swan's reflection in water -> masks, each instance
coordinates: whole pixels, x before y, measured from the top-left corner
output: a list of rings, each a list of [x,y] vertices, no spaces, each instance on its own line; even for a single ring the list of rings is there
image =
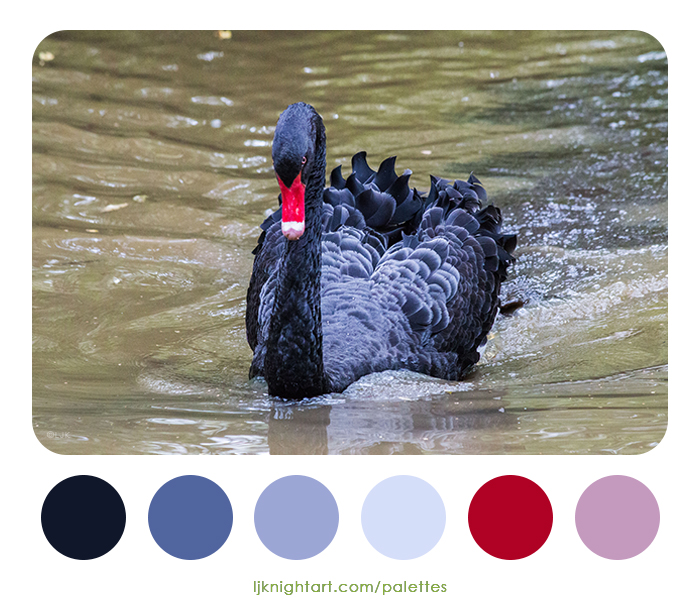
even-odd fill
[[[269,423],[268,439],[270,454],[310,454],[319,455],[328,454],[328,429],[330,422],[331,406],[309,409],[295,409],[291,407],[276,408],[272,410]]]
[[[443,401],[386,402],[380,405],[368,402],[358,402],[348,406],[326,406],[309,409],[290,407],[274,407],[270,415],[268,440],[271,454],[363,454],[368,455],[444,453],[453,454],[476,454],[495,450],[492,443],[498,431],[517,427],[517,416],[505,412],[505,401],[494,393],[482,393],[480,397],[468,401],[460,400],[458,409],[452,409]]]
[[[477,372],[468,382],[451,383],[405,372],[385,372],[364,378],[343,393],[298,401],[271,399],[258,379],[242,384],[240,390],[249,400],[245,408],[236,392],[223,397],[215,387],[154,376],[147,383],[153,402],[136,406],[96,405],[93,399],[78,403],[68,393],[64,399],[56,392],[52,409],[35,427],[39,440],[56,453],[89,454],[295,454],[310,455],[343,454],[363,455],[416,454],[641,454],[658,445],[667,423],[666,396],[662,391],[667,375],[666,367],[632,371],[607,378],[558,384],[514,384],[485,387],[489,381]]]

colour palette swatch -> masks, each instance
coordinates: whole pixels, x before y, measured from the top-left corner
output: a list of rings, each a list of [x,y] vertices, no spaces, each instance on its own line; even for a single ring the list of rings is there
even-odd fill
[[[340,510],[328,487],[310,476],[290,475],[273,481],[259,495],[252,515],[235,516],[243,527],[249,518],[263,546],[275,555],[288,560],[304,560],[319,555],[332,544],[340,525]],[[424,479],[408,475],[395,475],[377,483],[366,493],[360,514],[348,517],[360,521],[364,535],[373,549],[389,559],[405,561],[419,558],[434,549],[445,531],[448,511],[438,491]],[[475,492],[467,511],[468,530],[481,550],[501,560],[521,560],[537,552],[547,542],[553,527],[554,513],[548,496],[538,484],[523,476],[505,475],[488,480]],[[198,560],[212,555],[226,543],[231,532],[234,518],[233,506],[223,488],[208,478],[187,474],[164,483],[154,494],[145,516],[154,542],[166,553],[181,560]],[[597,480],[582,493],[570,522],[588,549],[604,559],[622,560],[637,556],[649,547],[660,529],[660,509],[655,497],[644,484],[628,476],[614,475]],[[41,514],[41,525],[49,544],[66,557],[81,560],[96,559],[110,551],[120,540],[127,524],[125,506],[118,492],[107,482],[94,476],[78,475],[61,481],[46,495]],[[459,525],[464,525],[465,507],[452,509]]]
[[[402,560],[413,559],[424,555],[436,545],[443,533],[446,521],[446,511],[441,497],[432,486],[420,478],[404,475],[399,475],[383,480],[370,491],[364,502],[361,517],[363,531],[370,544],[380,553],[390,558]]]
[[[476,542],[483,550],[494,557],[506,560],[522,559],[534,553],[545,543],[551,531],[553,520],[553,511],[548,497],[538,485],[526,478],[513,475],[506,475],[490,480],[479,489],[471,501],[468,516],[469,527]]]
[[[233,522],[233,514],[230,501],[222,489],[215,483],[204,477],[189,475],[170,480],[157,491],[151,502],[148,514],[149,528],[156,543],[167,553],[177,558],[188,560],[194,560],[204,558],[216,552],[225,542],[230,534]]]
[[[616,475],[603,478],[596,481],[585,490],[578,503],[575,517],[578,534],[586,546],[594,553],[604,558],[616,560],[629,559],[643,552],[652,542],[656,536],[660,523],[660,512],[658,504],[654,496],[646,486],[634,478]]]
[[[292,560],[301,560],[310,558],[320,553],[331,543],[337,531],[339,522],[339,511],[334,497],[325,486],[313,478],[297,475],[292,475],[276,480],[265,489],[257,501],[254,518],[256,531],[263,544],[272,552],[280,557]]]
[[[91,560],[102,556],[114,548],[121,538],[125,528],[126,520],[125,506],[118,492],[107,482],[99,478],[86,475],[78,475],[62,481],[51,490],[44,501],[41,514],[41,522],[44,534],[49,542],[58,552],[70,558],[80,560]]]

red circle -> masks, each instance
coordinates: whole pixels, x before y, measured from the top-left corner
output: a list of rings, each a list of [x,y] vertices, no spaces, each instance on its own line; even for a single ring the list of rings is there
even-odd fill
[[[468,514],[468,519],[470,530],[476,542],[485,552],[500,559],[511,560],[524,558],[536,552],[546,541],[551,531],[553,520],[553,514],[551,504],[545,492],[536,484],[527,478],[511,475],[507,475],[492,479],[480,488],[471,501]]]

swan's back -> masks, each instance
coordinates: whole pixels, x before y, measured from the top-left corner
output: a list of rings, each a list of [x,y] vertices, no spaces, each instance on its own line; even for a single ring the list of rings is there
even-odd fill
[[[501,212],[493,206],[480,207],[487,195],[475,177],[453,183],[432,177],[430,192],[426,195],[408,187],[409,172],[399,177],[394,172],[395,157],[384,161],[376,173],[367,165],[364,152],[353,157],[353,173],[345,180],[338,167],[331,173],[331,186],[323,191],[321,299],[323,339],[323,362],[331,391],[340,391],[367,373],[392,369],[406,369],[446,379],[459,379],[479,360],[478,348],[484,343],[498,311],[500,285],[512,260],[516,236],[500,234]],[[276,270],[284,246],[279,209],[263,223],[248,294],[247,328],[249,345],[255,351],[250,376],[262,374],[266,329],[271,313]]]

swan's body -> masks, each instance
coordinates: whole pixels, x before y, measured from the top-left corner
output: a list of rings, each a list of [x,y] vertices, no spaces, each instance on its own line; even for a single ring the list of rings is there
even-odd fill
[[[386,370],[405,369],[451,380],[460,379],[479,360],[478,348],[485,342],[498,310],[500,285],[511,262],[516,236],[500,234],[500,211],[492,206],[479,208],[487,195],[475,177],[452,184],[434,177],[427,197],[408,187],[408,172],[399,178],[394,171],[394,157],[384,161],[376,173],[369,168],[362,152],[353,157],[353,172],[345,181],[338,167],[331,175],[331,188],[325,189],[325,132],[321,118],[310,105],[293,104],[280,117],[273,143],[273,161],[282,193],[282,207],[263,223],[248,291],[246,323],[248,341],[254,352],[250,376],[264,375],[271,395],[296,398],[341,391],[365,374]]]

